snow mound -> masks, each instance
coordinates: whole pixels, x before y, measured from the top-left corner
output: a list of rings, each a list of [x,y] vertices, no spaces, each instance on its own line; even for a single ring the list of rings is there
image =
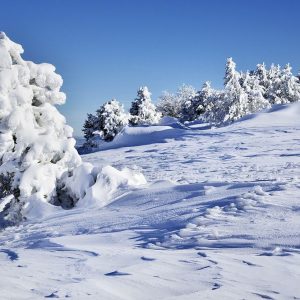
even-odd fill
[[[168,139],[179,138],[182,134],[183,130],[179,128],[175,128],[169,125],[158,125],[150,126],[144,125],[146,126],[133,126],[135,127],[128,126],[124,127],[122,131],[118,134],[112,142],[99,141],[97,145],[97,150],[103,150],[114,149],[124,147],[130,147],[150,144],[161,143],[165,143]]]
[[[253,126],[257,127],[268,126],[272,125],[273,126],[299,126],[300,110],[300,102],[296,102],[291,104],[283,104],[275,105],[270,109],[264,112],[259,113],[250,115],[231,125],[232,126],[239,126],[243,123],[246,123],[241,126]]]
[[[66,186],[68,190],[72,191],[74,198],[79,199],[75,207],[102,207],[113,201],[117,196],[122,194],[130,188],[128,187],[137,187],[146,184],[147,182],[144,176],[140,173],[134,170],[127,168],[123,168],[122,170],[118,170],[110,166],[106,166],[102,168],[96,167],[89,163],[84,163],[73,171],[73,175],[67,179]]]

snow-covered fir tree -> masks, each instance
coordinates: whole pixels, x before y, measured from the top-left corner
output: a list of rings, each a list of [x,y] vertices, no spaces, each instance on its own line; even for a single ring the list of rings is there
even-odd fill
[[[240,84],[240,74],[236,70],[236,65],[232,58],[228,58],[227,60],[224,81],[225,92],[224,103],[224,118],[221,113],[221,117],[220,121],[223,122],[234,121],[240,118],[245,115],[249,112],[248,105],[248,98],[246,93]]]
[[[249,105],[248,103],[248,113],[255,113],[267,108],[270,108],[271,106],[268,100],[263,96],[265,91],[264,87],[261,85],[259,80],[255,78],[248,91],[247,92]]]
[[[124,126],[128,125],[128,114],[125,113],[123,107],[116,99],[112,99],[101,106],[96,112],[97,118],[96,116],[96,121],[94,135],[98,134],[103,140],[108,142],[113,140],[118,133],[122,130]]]
[[[98,129],[96,128],[97,122],[97,116],[94,115],[89,113],[87,116],[87,118],[84,123],[83,128],[82,130],[84,134],[85,142],[84,147],[92,147],[96,146],[94,142],[95,135],[94,132]]]
[[[281,100],[281,103],[288,103],[293,102],[300,101],[300,86],[298,78],[292,74],[292,69],[289,63],[283,69],[281,75],[280,93],[279,96]]]
[[[196,96],[197,92],[195,88],[193,86],[184,84],[177,90],[176,94],[177,100],[180,105],[180,119],[183,121],[190,121],[195,119],[196,117],[196,112],[195,110],[196,108],[194,104],[194,99]]]
[[[161,115],[161,113],[157,111],[155,105],[152,103],[151,98],[151,94],[146,86],[142,87],[140,87],[137,93],[137,98],[133,101],[131,105],[130,112],[131,115],[129,120],[131,125],[147,125],[156,124],[160,121]]]
[[[260,64],[257,64],[257,68],[256,69],[253,73],[254,76],[256,80],[258,80],[259,85],[263,88],[263,94],[265,94],[266,95],[268,90],[270,86],[270,81],[268,77],[268,72],[264,63]]]
[[[176,95],[176,94],[165,91],[164,91],[160,97],[159,95],[159,100],[157,106],[157,111],[159,111],[162,115],[163,116],[168,116],[178,118],[180,118],[181,107],[181,103],[180,103],[178,98]]]
[[[21,56],[23,50],[21,46],[11,41],[2,31],[0,37],[0,178],[1,197],[5,196],[1,203],[6,205],[0,215],[1,221],[7,223],[19,221],[28,215],[39,215],[39,207],[44,203],[50,203],[64,206],[64,200],[73,201],[64,188],[64,178],[69,176],[73,169],[81,164],[81,159],[74,147],[76,142],[72,137],[72,128],[66,125],[66,120],[58,111],[54,105],[64,104],[66,98],[64,93],[60,92],[60,88],[63,82],[61,76],[55,73],[55,67],[47,63],[37,64],[23,60]]]
[[[211,102],[211,98],[214,92],[209,81],[206,81],[203,85],[200,91],[197,92],[193,100],[193,112],[194,116],[193,118],[194,120],[205,113],[207,109],[211,109],[213,104]]]

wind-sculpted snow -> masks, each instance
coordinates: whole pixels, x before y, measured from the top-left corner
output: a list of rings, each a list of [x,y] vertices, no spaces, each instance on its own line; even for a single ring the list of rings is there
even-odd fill
[[[267,113],[259,114],[227,127],[208,129],[197,123],[190,124],[190,129],[158,126],[135,128],[136,140],[146,137],[144,142],[134,146],[119,144],[112,149],[84,155],[82,159],[92,165],[85,165],[75,173],[70,185],[77,196],[83,196],[81,188],[85,186],[100,202],[79,201],[77,207],[71,210],[59,210],[37,221],[25,222],[21,226],[8,228],[1,232],[0,243],[1,277],[0,286],[2,299],[39,299],[43,298],[102,299],[298,299],[300,294],[300,232],[300,141],[299,104],[278,107]],[[94,174],[94,170],[102,169],[102,175],[97,175],[97,185],[88,188],[89,174]],[[142,169],[148,182],[137,172]],[[150,139],[146,132],[156,132]],[[123,171],[115,171],[109,164]],[[130,165],[131,170],[123,169]]]

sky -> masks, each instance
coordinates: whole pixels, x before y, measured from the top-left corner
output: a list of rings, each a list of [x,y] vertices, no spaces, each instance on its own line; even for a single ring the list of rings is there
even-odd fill
[[[209,80],[216,89],[222,87],[226,58],[231,56],[237,64],[237,70],[255,69],[256,64],[264,62],[269,66],[272,62],[282,65],[290,62],[296,74],[300,69],[300,0],[208,0],[105,0],[0,0],[0,31],[4,31],[14,41],[21,44],[25,51],[22,58],[38,63],[47,62],[56,66],[58,73],[62,75],[64,82],[62,89],[67,95],[67,104],[57,108],[66,116],[68,123],[74,128],[76,137],[82,135],[81,129],[87,113],[93,113],[106,101],[115,98],[124,104],[127,109],[135,97],[137,89],[146,84],[152,93],[154,103],[163,90],[174,91],[183,83],[190,84],[199,90],[205,81]]]

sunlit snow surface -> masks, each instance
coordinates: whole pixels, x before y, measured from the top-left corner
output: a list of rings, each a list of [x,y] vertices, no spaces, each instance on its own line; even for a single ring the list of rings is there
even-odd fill
[[[137,169],[145,175],[148,183],[137,188],[119,189],[108,206],[92,209],[83,205],[79,208],[54,214],[46,219],[5,230],[0,233],[0,283],[1,299],[32,299],[55,298],[88,299],[188,299],[300,299],[300,104],[275,107],[271,112],[259,114],[226,127],[207,129],[199,124],[189,124],[189,129],[171,122],[155,127],[128,128],[113,142],[102,145],[106,150],[83,155],[83,160],[98,166],[111,165],[119,169],[126,167]]]

